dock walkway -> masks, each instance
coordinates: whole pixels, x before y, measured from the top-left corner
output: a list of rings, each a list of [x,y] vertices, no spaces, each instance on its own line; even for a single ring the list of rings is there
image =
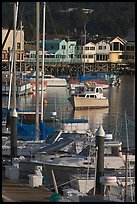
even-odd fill
[[[50,202],[50,199],[53,193],[53,192],[48,191],[48,190],[45,186],[35,187],[30,187],[29,184],[29,179],[28,177],[28,181],[24,180],[25,179],[13,180],[5,177],[4,172],[4,168],[2,171],[2,202]]]

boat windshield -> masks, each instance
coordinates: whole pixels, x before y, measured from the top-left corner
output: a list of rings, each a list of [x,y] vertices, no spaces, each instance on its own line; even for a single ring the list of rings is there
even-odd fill
[[[49,75],[45,75],[44,78],[54,78],[54,76]]]
[[[96,91],[96,93],[102,93],[102,88],[98,88],[97,86]]]

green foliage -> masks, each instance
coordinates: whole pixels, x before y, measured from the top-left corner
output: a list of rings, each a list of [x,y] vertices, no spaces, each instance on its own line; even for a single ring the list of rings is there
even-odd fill
[[[97,33],[100,35],[109,36],[113,36],[118,35],[122,37],[127,35],[129,31],[135,29],[135,2],[47,2],[46,21],[46,32],[50,34],[56,34],[54,33],[63,34],[68,34],[68,32],[73,35],[75,29],[77,30],[79,35],[82,32],[84,24],[86,23],[87,32],[92,35]],[[36,19],[35,21],[36,15],[36,2],[19,2],[19,19],[22,19],[24,27],[25,33],[25,39],[34,39],[35,35]],[[2,27],[9,27],[10,22],[12,22],[13,10],[13,2],[2,2]],[[93,9],[93,13],[85,14],[82,10],[82,8],[86,8]],[[41,23],[40,28],[42,34],[42,17],[43,1],[40,4]],[[76,8],[68,12],[62,12],[62,10],[67,10],[70,8]]]

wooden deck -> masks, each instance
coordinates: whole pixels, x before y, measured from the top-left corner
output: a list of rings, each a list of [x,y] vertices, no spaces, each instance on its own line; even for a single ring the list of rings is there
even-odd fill
[[[50,202],[50,197],[52,196],[53,192],[48,191],[48,190],[45,186],[35,187],[30,187],[29,184],[29,179],[28,177],[28,181],[21,179],[17,180],[13,180],[5,177],[4,174],[4,170],[2,170],[2,202]]]

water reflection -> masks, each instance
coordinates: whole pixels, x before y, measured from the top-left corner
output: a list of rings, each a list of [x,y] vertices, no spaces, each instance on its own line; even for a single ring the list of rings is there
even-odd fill
[[[93,131],[99,127],[99,125],[102,125],[104,120],[105,120],[108,115],[109,108],[101,108],[103,109],[98,109],[82,110],[75,110],[74,113],[74,118],[77,119],[88,119],[88,120],[90,124],[90,126],[92,130]]]
[[[93,110],[89,110],[85,111],[79,110],[74,111],[69,101],[68,102],[69,94],[69,90],[64,87],[58,88],[60,87],[48,87],[44,96],[44,100],[47,100],[47,104],[44,104],[44,119],[48,119],[52,117],[52,112],[57,112],[58,119],[71,119],[75,118],[88,119],[90,123],[91,128],[98,128],[99,125],[102,124],[104,129],[107,130],[113,131],[117,129],[120,133],[122,138],[123,143],[126,145],[126,138],[125,115],[126,111],[127,116],[131,123],[128,122],[128,133],[131,146],[135,145],[135,124],[134,126],[135,120],[135,76],[123,76],[121,79],[121,85],[118,87],[109,87],[109,89],[104,91],[104,96],[108,97],[110,106],[106,109],[107,108]],[[35,111],[36,101],[36,93],[28,96],[22,96],[17,98],[17,108],[24,110],[30,110]],[[8,101],[8,96],[2,96],[2,107],[7,107]],[[39,92],[39,96],[40,108],[41,106],[41,92]],[[11,101],[11,108],[12,106],[12,99]]]

